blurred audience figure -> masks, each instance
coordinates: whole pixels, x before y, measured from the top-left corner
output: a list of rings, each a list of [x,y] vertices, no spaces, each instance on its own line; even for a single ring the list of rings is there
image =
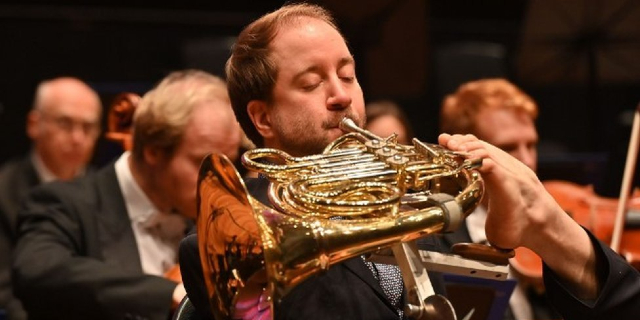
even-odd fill
[[[10,277],[10,258],[16,239],[16,218],[20,204],[31,188],[42,183],[58,180],[69,180],[84,173],[93,154],[95,144],[99,135],[102,109],[101,102],[96,92],[81,80],[69,77],[63,77],[41,82],[37,88],[33,106],[27,117],[26,132],[33,144],[29,154],[9,161],[0,168],[0,300],[0,309],[4,309],[9,320],[26,319],[26,315],[12,293]]]
[[[392,101],[388,100],[381,100],[368,103],[365,107],[367,122],[364,128],[381,137],[385,138],[393,134],[397,134],[397,142],[403,144],[410,144],[413,137],[413,132],[412,127],[406,115],[399,105]]]
[[[538,134],[534,123],[538,113],[538,106],[532,98],[507,80],[499,78],[473,81],[463,84],[453,93],[444,98],[440,115],[441,132],[456,134],[471,134],[502,149],[535,171],[537,166],[537,152]],[[505,315],[504,319],[526,320],[559,318],[555,312],[550,308],[543,297],[535,292],[523,279],[520,279],[510,299],[510,307]],[[465,224],[455,232],[442,236],[448,247],[459,242],[469,242],[482,243],[486,241],[485,224],[487,214],[485,206],[481,206],[465,220]]]
[[[196,214],[196,184],[202,159],[211,152],[224,153],[232,159],[237,158],[241,137],[241,132],[230,105],[225,82],[219,78],[199,70],[185,70],[171,73],[143,97],[134,113],[132,149],[123,153],[116,161],[85,177],[68,182],[56,182],[35,188],[30,192],[18,219],[18,238],[13,264],[14,292],[21,300],[31,319],[148,319],[166,320],[186,293],[180,279],[171,277],[176,266],[178,244],[192,224]]]

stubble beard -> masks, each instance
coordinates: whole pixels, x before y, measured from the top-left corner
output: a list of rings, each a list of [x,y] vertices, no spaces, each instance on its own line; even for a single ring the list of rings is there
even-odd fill
[[[329,137],[328,132],[330,130],[338,128],[339,122],[345,117],[349,117],[361,126],[364,121],[352,113],[347,112],[333,117],[322,122],[319,131],[310,125],[312,124],[297,118],[295,122],[290,122],[286,125],[281,125],[279,122],[276,127],[281,138],[281,145],[286,152],[293,156],[303,156],[322,153],[326,147],[338,137]],[[287,126],[290,130],[283,130]]]

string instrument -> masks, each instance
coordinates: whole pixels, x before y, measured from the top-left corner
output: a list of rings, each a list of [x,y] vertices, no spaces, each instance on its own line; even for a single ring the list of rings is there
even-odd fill
[[[109,140],[120,143],[125,151],[131,150],[132,144],[132,134],[133,114],[141,98],[138,94],[128,92],[124,92],[117,95],[112,102],[109,109],[107,117],[107,131],[104,136]]]
[[[637,109],[636,111],[624,174],[619,199],[603,197],[596,194],[591,186],[585,186],[570,182],[557,180],[545,181],[543,185],[561,207],[577,222],[592,232],[597,239],[609,244],[612,249],[622,255],[631,265],[640,271],[640,228],[624,228],[626,221],[637,221],[632,224],[637,225],[640,208],[640,190],[636,189],[631,193],[631,182],[638,152],[638,138],[640,130],[640,117]],[[542,280],[542,259],[532,251],[523,247],[515,249],[516,255],[510,261],[513,268],[533,285],[534,289],[540,293],[544,291]]]
[[[124,92],[117,95],[113,100],[108,110],[107,123],[107,129],[105,136],[107,139],[121,144],[124,151],[130,151],[132,147],[132,134],[133,116],[136,108],[141,99],[138,94],[129,92]],[[177,264],[164,273],[164,277],[177,283],[181,283],[182,281],[179,265]]]
[[[640,229],[631,230],[624,230],[628,199],[630,191],[632,187],[632,182],[637,161],[640,133],[640,102],[635,110],[633,123],[623,178],[620,194],[620,201],[617,208],[616,215],[611,243],[611,248],[625,257],[629,263],[637,269],[640,269]]]

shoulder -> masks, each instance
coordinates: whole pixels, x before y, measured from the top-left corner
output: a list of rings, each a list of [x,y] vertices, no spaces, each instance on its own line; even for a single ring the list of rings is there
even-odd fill
[[[35,180],[37,183],[37,175],[35,169],[32,164],[28,156],[18,158],[14,158],[4,163],[0,167],[0,186],[12,185],[16,183],[16,180]]]
[[[35,169],[27,157],[13,159],[4,163],[0,169],[0,212],[6,215],[15,216],[19,208],[20,204],[26,197],[30,189],[39,184],[39,179],[36,174]]]
[[[95,202],[99,193],[111,192],[119,190],[115,173],[112,165],[110,165],[77,178],[70,181],[55,181],[39,185],[33,188],[29,194],[28,201],[33,202],[45,203],[52,202],[83,202],[90,203]]]

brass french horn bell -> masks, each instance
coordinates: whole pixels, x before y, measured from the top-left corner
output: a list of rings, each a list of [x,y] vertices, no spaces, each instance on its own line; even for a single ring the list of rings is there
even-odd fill
[[[303,157],[293,157],[279,150],[264,148],[247,151],[241,158],[246,168],[259,172],[270,181],[269,191],[270,207],[250,196],[244,182],[231,162],[222,154],[213,154],[205,159],[200,169],[198,185],[198,219],[199,249],[212,311],[216,319],[239,319],[272,318],[278,311],[279,302],[290,290],[310,276],[344,260],[434,233],[455,230],[463,220],[480,202],[484,190],[481,178],[474,169],[481,163],[467,160],[465,155],[414,139],[411,146],[398,144],[393,136],[383,139],[357,127],[351,120],[345,118],[340,127],[348,133],[335,140],[320,154]]]

